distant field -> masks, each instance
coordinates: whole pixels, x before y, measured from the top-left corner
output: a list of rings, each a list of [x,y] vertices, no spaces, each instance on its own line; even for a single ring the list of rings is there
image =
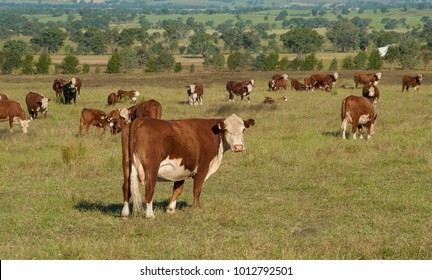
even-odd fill
[[[349,94],[359,95],[361,90],[345,89],[340,85],[352,86],[352,71],[341,71],[340,80],[331,92],[294,92],[290,90],[279,92],[267,92],[267,82],[274,72],[180,73],[145,73],[114,75],[100,74],[80,75],[83,82],[82,95],[74,106],[56,103],[51,84],[58,75],[19,76],[9,75],[0,77],[0,91],[23,104],[26,93],[33,90],[51,97],[48,117],[31,122],[28,135],[21,133],[17,127],[10,133],[6,123],[0,122],[0,173],[0,200],[1,204],[0,259],[208,259],[212,260],[253,259],[373,259],[431,260],[432,256],[431,186],[432,152],[431,108],[432,92],[431,72],[427,72],[419,92],[401,93],[401,75],[415,72],[385,71],[380,85],[381,97],[377,106],[378,118],[372,140],[341,140],[339,133],[341,100]],[[79,117],[83,107],[111,110],[106,104],[107,94],[121,88],[139,90],[141,100],[156,99],[163,105],[162,119],[180,119],[194,117],[222,117],[235,113],[244,118],[254,118],[257,124],[245,132],[246,149],[242,154],[226,153],[221,168],[206,182],[201,198],[201,210],[193,210],[191,181],[187,181],[175,215],[164,214],[172,189],[171,183],[158,183],[155,193],[156,220],[147,220],[142,216],[121,220],[122,192],[121,144],[119,136],[106,135],[98,137],[93,126],[88,137],[78,137]],[[227,102],[226,80],[252,79],[256,80],[251,102]],[[202,81],[205,89],[203,106],[187,106],[185,86],[194,81]],[[270,105],[261,104],[265,96],[276,96],[287,95],[287,102]],[[310,72],[288,72],[291,78],[303,79]],[[115,107],[122,108],[132,104],[125,102]]]

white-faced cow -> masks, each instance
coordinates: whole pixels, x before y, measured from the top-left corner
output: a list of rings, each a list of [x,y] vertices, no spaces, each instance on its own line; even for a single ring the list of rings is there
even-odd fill
[[[5,100],[9,100],[8,96],[2,93],[0,93],[0,101]]]
[[[223,154],[229,150],[242,153],[245,149],[243,131],[254,124],[254,120],[250,119],[245,121],[234,114],[224,119],[189,119],[170,121],[147,118],[137,118],[130,124],[130,128],[122,131],[122,141],[124,180],[123,188],[124,206],[122,210],[122,217],[129,217],[129,198],[132,194],[134,212],[142,210],[142,201],[139,192],[139,183],[145,185],[146,218],[154,218],[153,207],[153,197],[156,181],[170,181],[174,182],[172,197],[167,208],[167,213],[174,213],[178,196],[182,193],[185,180],[193,177],[194,208],[200,208],[200,196],[204,182],[221,166]]]
[[[26,120],[26,116],[24,111],[21,105],[16,101],[5,100],[1,100],[0,103],[0,121],[9,121],[9,124],[10,132],[13,132],[13,124],[15,123],[19,123],[21,127],[21,129],[23,133],[27,133],[28,128],[28,124],[31,120]]]
[[[63,92],[63,86],[66,82],[66,80],[59,78],[57,79],[55,79],[53,83],[53,91],[54,89],[56,96],[58,102]]]
[[[81,84],[82,85],[81,79],[77,78],[78,77],[73,77],[71,80],[72,85],[75,87],[78,95],[79,97],[80,95]]]
[[[362,96],[370,99],[375,107],[379,99],[380,95],[380,93],[378,87],[372,84],[367,84],[363,86],[362,92]]]
[[[376,86],[378,85],[379,81],[382,77],[382,73],[381,72],[373,73],[364,73],[358,72],[354,74],[354,88],[357,89],[360,84],[364,84],[363,85],[371,83],[372,84]]]
[[[118,101],[118,95],[115,93],[113,92],[109,94],[107,100],[108,105],[115,105]]]
[[[38,93],[33,92],[29,92],[26,96],[26,103],[29,114],[31,118],[32,119],[36,119],[39,112],[45,116],[43,117],[46,117],[48,109],[48,107],[50,99]]]
[[[247,97],[248,102],[250,102],[250,95],[253,88],[253,85],[248,81],[236,82],[238,81],[228,81],[226,85],[226,90],[228,91],[229,95],[229,101],[234,101],[234,96],[238,94],[241,98],[242,101],[244,97]]]
[[[188,103],[191,105],[202,105],[203,96],[204,90],[203,85],[200,83],[194,83],[187,86],[186,85],[188,97]]]
[[[307,87],[298,80],[296,79],[290,79],[291,81],[291,90],[293,90],[293,89],[297,91],[306,91],[307,89]]]
[[[136,103],[137,99],[137,97],[141,94],[138,91],[134,90],[125,90],[119,89],[117,93],[118,99],[118,101],[121,101],[123,97],[125,97],[135,103]]]
[[[112,136],[113,135],[120,133],[125,124],[125,119],[121,117],[120,111],[119,109],[115,109],[108,113],[106,120],[110,128]]]
[[[64,103],[67,104],[71,104],[72,100],[73,101],[75,105],[76,103],[77,89],[75,85],[72,81],[69,82],[63,85],[63,93]]]
[[[350,95],[343,100],[341,110],[341,118],[342,122],[341,127],[341,134],[343,139],[346,139],[346,131],[348,123],[352,124],[352,136],[354,140],[357,138],[356,133],[357,129],[359,130],[360,138],[361,139],[363,138],[362,131],[362,126],[366,126],[367,130],[367,139],[369,139],[373,133],[374,125],[377,116],[375,113],[374,107],[372,99],[360,96]]]
[[[423,78],[423,74],[418,74],[418,75],[413,77],[413,76],[404,75],[402,81],[402,92],[404,92],[404,90],[408,91],[410,87],[414,88],[415,91],[419,90],[420,85],[422,82]]]
[[[85,126],[86,134],[89,135],[89,129],[90,125],[96,126],[97,128],[97,135],[99,136],[100,132],[100,128],[103,128],[105,135],[107,122],[106,119],[106,113],[100,110],[96,109],[92,109],[84,108],[81,113],[79,132],[80,137],[83,129]]]
[[[322,90],[328,90],[332,88],[335,84],[339,76],[339,72],[335,72],[332,74],[312,74],[310,77],[311,90],[315,89],[313,88],[318,88]]]

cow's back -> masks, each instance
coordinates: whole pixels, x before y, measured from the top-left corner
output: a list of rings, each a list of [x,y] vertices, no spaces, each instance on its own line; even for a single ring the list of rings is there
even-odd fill
[[[160,103],[158,101],[154,100],[148,100],[150,101],[145,101],[132,107],[131,112],[131,120],[141,117],[146,117],[156,119],[161,119],[162,111],[162,107]]]
[[[5,119],[11,117],[17,117],[21,119],[22,120],[26,120],[26,116],[24,111],[20,103],[16,101],[6,100],[0,100],[0,119]]]

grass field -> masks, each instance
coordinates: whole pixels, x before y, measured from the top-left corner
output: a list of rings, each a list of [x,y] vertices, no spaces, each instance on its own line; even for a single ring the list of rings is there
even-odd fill
[[[342,140],[339,135],[341,100],[349,94],[360,95],[360,90],[338,88],[343,84],[352,86],[352,73],[343,71],[333,92],[268,92],[266,85],[273,73],[263,72],[175,74],[154,74],[144,73],[117,75],[95,74],[79,76],[83,82],[82,92],[75,106],[56,103],[51,86],[55,76],[0,76],[0,91],[24,105],[26,92],[33,91],[48,95],[51,99],[48,117],[31,122],[28,134],[22,134],[16,125],[12,134],[5,122],[0,122],[0,171],[2,175],[0,179],[0,259],[11,259],[270,259],[432,259],[432,182],[431,178],[432,162],[432,83],[428,72],[419,92],[401,93],[400,79],[406,72],[385,70],[379,87],[381,92],[374,135],[371,140]],[[127,220],[121,220],[122,192],[121,144],[119,136],[105,135],[98,137],[93,126],[88,137],[78,137],[79,117],[83,107],[111,110],[106,104],[107,94],[121,88],[138,90],[142,99],[156,98],[163,106],[162,119],[179,119],[193,117],[222,117],[234,113],[244,118],[254,118],[257,124],[245,132],[246,151],[240,154],[226,153],[221,167],[205,184],[201,199],[201,210],[191,208],[193,200],[191,182],[187,182],[174,216],[164,212],[171,194],[172,184],[158,182],[154,196],[156,220],[149,220],[137,215]],[[229,104],[224,88],[227,80],[251,79],[256,80],[251,103],[237,101]],[[204,105],[192,107],[186,104],[185,85],[197,81],[204,82]],[[286,95],[289,101],[273,105],[262,104],[264,97]],[[291,77],[300,79],[311,73],[288,72]],[[131,106],[126,101],[117,108]]]

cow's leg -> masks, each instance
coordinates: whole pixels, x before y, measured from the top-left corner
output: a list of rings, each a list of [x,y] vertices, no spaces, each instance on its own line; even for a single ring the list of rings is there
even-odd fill
[[[358,122],[354,120],[353,119],[352,128],[352,134],[353,140],[356,140],[357,138],[356,132],[358,127]]]
[[[342,122],[341,126],[341,130],[342,138],[345,139],[346,139],[346,133],[347,123],[347,119],[345,118]]]
[[[146,210],[146,218],[155,218],[153,210],[153,200],[154,190],[156,183],[157,169],[154,175],[150,172],[146,172],[145,175],[146,179],[145,184],[145,190]]]
[[[358,125],[357,130],[358,128],[359,134],[359,138],[362,139],[363,139],[363,126],[362,125]]]
[[[193,194],[194,196],[194,208],[200,208],[200,204],[199,199],[200,201],[200,196],[205,178],[205,176],[196,174],[194,178]],[[207,173],[206,171],[205,173]]]
[[[88,137],[89,133],[90,123],[87,123],[86,126],[85,130],[86,128],[86,134]]]
[[[172,214],[175,212],[176,206],[176,202],[178,197],[179,197],[183,190],[184,186],[184,180],[180,181],[174,182],[173,190],[173,194],[171,199],[169,203],[166,211],[167,213]]]
[[[12,126],[13,128],[13,123],[14,121],[12,116],[9,116],[9,122],[10,132],[13,132]]]
[[[368,133],[367,138],[368,141],[371,137],[373,128],[373,124],[371,122],[367,127],[367,135]]]

